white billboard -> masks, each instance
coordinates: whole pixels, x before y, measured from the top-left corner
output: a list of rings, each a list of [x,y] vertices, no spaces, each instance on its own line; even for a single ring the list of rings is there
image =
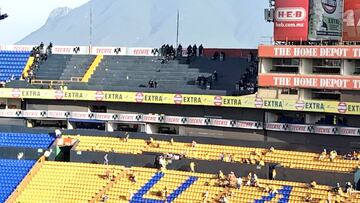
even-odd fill
[[[309,24],[309,40],[313,41],[328,40],[340,40],[342,33],[342,24],[343,4],[343,0],[310,0]]]

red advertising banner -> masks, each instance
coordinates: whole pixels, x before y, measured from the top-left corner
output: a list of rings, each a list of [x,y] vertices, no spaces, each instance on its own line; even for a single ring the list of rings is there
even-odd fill
[[[344,4],[343,25],[343,41],[360,41],[360,1],[358,0],[344,0]]]
[[[308,37],[308,16],[309,0],[276,0],[275,6],[274,33],[274,41],[307,41]]]
[[[360,77],[337,76],[319,75],[297,75],[275,74],[259,74],[259,86],[264,87],[277,87],[300,88],[306,88],[325,89],[348,90],[360,90]]]
[[[267,45],[260,45],[259,48],[259,57],[262,58],[317,58],[324,59],[322,58],[333,59],[358,59],[360,56],[360,46],[297,46]]]

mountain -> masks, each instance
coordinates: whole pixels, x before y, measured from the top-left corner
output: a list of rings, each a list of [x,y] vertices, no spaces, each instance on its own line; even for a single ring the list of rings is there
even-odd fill
[[[253,48],[258,46],[258,44],[266,40],[262,37],[272,35],[272,25],[263,21],[263,10],[267,5],[268,2],[237,0],[156,0],[92,0],[87,3],[75,9],[63,8],[58,8],[51,12],[48,19],[44,25],[18,42],[16,44],[37,44],[42,41],[46,43],[51,42],[60,45],[89,45],[90,37],[90,8],[92,8],[92,44],[98,46],[156,47],[158,47],[162,44],[167,43],[175,44],[176,38],[176,14],[178,9],[180,13],[180,18],[179,41],[184,45],[197,43],[198,44],[202,43],[205,47],[246,47]]]

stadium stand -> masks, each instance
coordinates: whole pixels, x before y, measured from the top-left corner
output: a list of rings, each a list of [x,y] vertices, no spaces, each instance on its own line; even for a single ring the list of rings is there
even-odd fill
[[[162,171],[158,171],[154,169],[134,167],[128,168],[121,166],[78,163],[70,163],[45,161],[39,170],[22,190],[14,202],[21,203],[36,202],[106,202],[129,202],[133,203],[150,202],[173,202],[218,202],[220,198],[227,196],[231,202],[279,202],[283,203],[290,202],[294,202],[298,203],[303,202],[309,196],[317,202],[324,202],[330,197],[342,202],[358,202],[360,197],[357,193],[337,195],[331,192],[333,188],[329,186],[319,185],[311,187],[306,183],[300,183],[281,181],[257,179],[257,185],[245,185],[248,181],[247,176],[242,178],[243,185],[238,189],[234,187],[222,187],[218,184],[223,180],[218,175],[175,171],[170,170]],[[276,192],[272,193],[267,190],[269,188]]]
[[[0,82],[6,82],[10,80],[19,80],[24,69],[30,55],[30,52],[24,51],[0,51]]]
[[[15,147],[36,148],[40,148],[45,149],[49,147],[53,142],[54,138],[47,134],[38,134],[18,133],[0,133],[0,146],[5,147]]]
[[[228,58],[224,61],[211,60],[211,58],[199,56],[191,58],[191,61],[185,57],[174,60],[165,60],[161,57],[155,56],[105,56],[101,57],[100,62],[96,67],[91,68],[92,64],[98,56],[90,55],[74,55],[50,54],[46,61],[42,61],[39,67],[35,72],[35,80],[31,83],[36,84],[45,84],[51,80],[51,84],[56,84],[67,85],[68,89],[123,91],[169,92],[202,94],[217,95],[240,95],[239,81],[248,82],[243,79],[249,77],[248,75],[253,68],[246,58]],[[149,81],[154,80],[157,84],[157,88],[149,88]],[[203,78],[204,82],[202,84],[199,78]],[[218,76],[214,78],[215,70]],[[22,85],[19,84],[13,87],[18,87]],[[22,84],[28,87],[29,85]],[[250,94],[245,92],[243,94]]]
[[[258,164],[261,160],[265,163],[271,163],[280,164],[284,167],[322,171],[331,171],[344,173],[353,172],[359,167],[359,160],[347,160],[340,156],[338,156],[331,162],[328,154],[320,161],[320,154],[307,152],[302,152],[260,148],[230,146],[207,144],[196,144],[196,147],[192,147],[191,143],[156,141],[149,144],[149,140],[133,139],[129,139],[125,141],[121,138],[82,136],[73,136],[72,138],[77,139],[80,141],[76,147],[76,151],[96,151],[122,153],[139,154],[146,152],[160,153],[164,154],[168,153],[177,154],[182,154],[189,158],[203,160],[218,160],[222,159],[225,161],[231,156],[232,161],[237,162],[253,164]]]
[[[94,60],[96,56],[92,55],[65,55],[51,54],[46,61],[41,64],[38,70],[35,74],[36,74],[36,80],[66,80],[68,81],[75,77],[82,78],[89,67]]]
[[[0,159],[0,202],[5,202],[5,201],[8,197],[14,191],[17,186],[31,169],[35,162],[36,161],[30,160],[18,160],[4,159]]]

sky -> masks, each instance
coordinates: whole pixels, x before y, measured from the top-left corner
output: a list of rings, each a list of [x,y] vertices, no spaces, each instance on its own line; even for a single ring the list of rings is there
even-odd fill
[[[0,21],[0,44],[13,44],[29,34],[42,26],[46,22],[47,18],[52,10],[58,7],[63,7],[76,8],[89,1],[90,0],[0,0],[1,13],[6,13],[10,16],[7,19]]]

